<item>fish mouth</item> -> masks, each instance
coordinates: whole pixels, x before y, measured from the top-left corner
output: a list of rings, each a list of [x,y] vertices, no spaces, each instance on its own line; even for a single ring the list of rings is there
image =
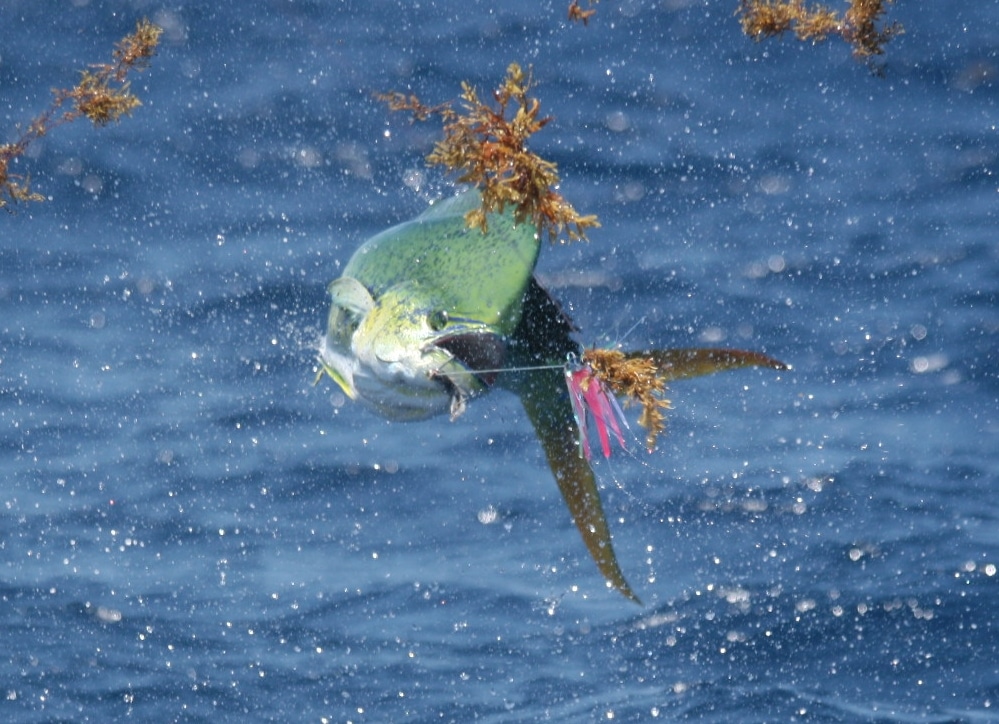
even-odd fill
[[[494,384],[506,360],[506,345],[502,337],[490,332],[467,332],[443,336],[434,342],[434,346],[448,353],[479,380],[485,386],[489,387]],[[452,377],[445,374],[440,376]]]

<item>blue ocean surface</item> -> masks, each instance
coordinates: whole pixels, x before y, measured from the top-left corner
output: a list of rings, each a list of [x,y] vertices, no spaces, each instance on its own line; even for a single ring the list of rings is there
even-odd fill
[[[531,722],[535,721],[898,722],[999,721],[999,4],[974,0],[890,5],[889,18],[903,25],[874,73],[841,42],[752,41],[740,33],[735,0],[604,0],[587,27],[566,22],[566,0],[501,2],[260,0],[165,4],[149,0],[5,1],[0,9],[0,142],[7,142],[87,65],[108,60],[113,44],[146,16],[165,28],[158,56],[131,85],[144,104],[129,118],[98,131],[80,122],[55,129],[12,166],[49,199],[0,216],[0,717],[6,721]],[[728,346],[762,351],[792,364],[792,371],[745,370],[674,383],[668,433],[648,455],[631,409],[632,451],[596,464],[618,560],[644,605],[608,589],[586,552],[517,398],[503,391],[473,400],[463,418],[391,424],[313,377],[328,305],[325,288],[364,239],[454,192],[449,177],[423,163],[440,129],[390,113],[371,94],[397,89],[435,103],[457,97],[463,79],[488,94],[513,61],[530,68],[549,123],[531,147],[559,164],[565,196],[603,222],[586,244],[545,246],[537,273],[578,324],[585,344],[643,347]]]

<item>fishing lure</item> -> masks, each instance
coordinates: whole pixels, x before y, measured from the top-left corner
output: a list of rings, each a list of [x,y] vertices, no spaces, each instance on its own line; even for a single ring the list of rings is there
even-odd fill
[[[589,363],[581,361],[575,354],[568,354],[564,369],[564,373],[575,420],[577,425],[579,442],[579,454],[589,461],[592,457],[589,439],[588,419],[592,418],[598,434],[603,454],[608,459],[611,455],[611,446],[608,428],[613,432],[621,448],[627,451],[627,446],[621,429],[621,425],[628,429],[628,423],[614,394],[609,388],[597,375]]]

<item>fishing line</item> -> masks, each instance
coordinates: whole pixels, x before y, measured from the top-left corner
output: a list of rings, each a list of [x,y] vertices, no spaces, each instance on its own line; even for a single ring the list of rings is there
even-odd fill
[[[615,349],[620,349],[629,336],[642,324],[646,321],[647,315],[642,315],[631,327],[612,344],[610,348]]]
[[[477,375],[482,374],[488,374],[508,372],[534,371],[543,370],[556,370],[565,368],[565,364],[548,364],[546,365],[507,367],[492,369],[482,369],[468,370],[468,373]],[[441,372],[438,368],[437,373]]]

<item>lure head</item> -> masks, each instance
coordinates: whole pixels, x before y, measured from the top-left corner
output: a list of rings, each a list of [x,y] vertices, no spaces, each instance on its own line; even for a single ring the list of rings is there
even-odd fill
[[[325,373],[334,379],[348,396],[366,403],[382,415],[392,420],[417,420],[447,411],[454,417],[461,414],[467,399],[489,388],[506,360],[507,341],[520,320],[524,291],[534,269],[539,243],[535,229],[527,224],[515,225],[509,216],[491,215],[489,233],[467,229],[463,214],[479,200],[476,194],[467,194],[438,204],[417,218],[375,236],[358,249],[344,269],[344,275],[330,284],[331,308],[319,358]]]

